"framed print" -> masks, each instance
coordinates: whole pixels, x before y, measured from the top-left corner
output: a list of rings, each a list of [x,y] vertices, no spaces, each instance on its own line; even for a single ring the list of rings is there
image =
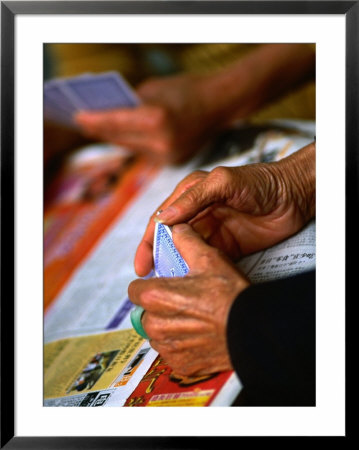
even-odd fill
[[[2,1],[1,6],[1,199],[2,223],[1,312],[1,448],[15,449],[26,448],[50,449],[63,448],[197,448],[227,438],[294,436],[346,436],[346,375],[345,371],[346,317],[346,292],[352,292],[355,277],[350,276],[356,241],[356,221],[351,217],[358,202],[358,110],[359,1],[351,1]],[[43,150],[46,145],[43,118],[48,113],[63,118],[68,104],[62,97],[60,108],[43,103],[44,79],[54,76],[63,77],[72,71],[67,67],[58,65],[55,74],[49,50],[60,52],[70,44],[82,50],[70,58],[76,73],[89,81],[93,75],[84,68],[84,48],[90,54],[94,45],[105,44],[106,50],[92,57],[98,72],[121,71],[118,67],[109,67],[106,58],[111,54],[110,45],[122,45],[127,49],[139,43],[148,47],[150,43],[175,48],[178,56],[181,45],[208,44],[205,57],[202,52],[181,54],[181,63],[193,67],[202,60],[205,67],[217,48],[230,49],[237,44],[309,44],[315,48],[315,139],[317,147],[316,210],[316,397],[315,406],[276,407],[150,408],[57,408],[44,406],[44,393],[48,387],[43,376],[43,366],[47,356],[43,351],[44,335],[43,304],[50,303],[55,293],[47,291],[44,256],[44,189],[45,183]],[[171,74],[178,69],[166,52],[150,52],[143,58],[136,48],[128,73],[137,83],[142,59],[144,73],[151,75],[149,68],[159,68],[161,76]],[[94,359],[107,360],[107,369],[118,356],[118,350],[92,352],[75,378],[67,382],[65,396],[71,391],[78,393]],[[105,203],[108,185],[87,184],[81,195],[98,198],[101,205]],[[79,111],[83,109],[79,89],[75,94],[62,86]],[[129,197],[136,198],[137,193],[128,188],[121,198],[125,215]],[[157,168],[152,166],[137,179],[149,181]],[[57,295],[68,280],[65,275],[56,288]],[[129,97],[126,82],[116,79],[125,93]],[[112,215],[106,224],[106,230],[114,230]],[[108,87],[107,101],[111,102],[114,92]],[[92,250],[84,244],[83,254],[90,255]],[[122,61],[129,62],[128,53],[121,53]],[[72,270],[81,268],[80,259]],[[53,338],[61,339],[65,336],[59,333]],[[136,165],[130,167],[132,172],[136,174]],[[101,242],[101,235],[96,235],[96,242]],[[137,102],[135,93],[130,101]]]

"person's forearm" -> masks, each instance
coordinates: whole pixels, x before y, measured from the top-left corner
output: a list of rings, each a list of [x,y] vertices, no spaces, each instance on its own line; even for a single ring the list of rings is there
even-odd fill
[[[244,118],[268,102],[281,95],[303,82],[315,76],[315,53],[307,44],[268,44],[259,47],[231,66],[212,75],[206,77],[204,83],[206,96],[205,100],[208,111],[213,110],[219,120],[226,120]]]

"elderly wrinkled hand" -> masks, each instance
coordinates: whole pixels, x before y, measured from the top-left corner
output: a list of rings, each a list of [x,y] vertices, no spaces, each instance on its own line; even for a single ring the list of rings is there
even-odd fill
[[[151,79],[145,82],[138,88],[137,93],[144,103],[135,108],[124,108],[107,111],[95,112],[82,112],[76,115],[75,120],[86,135],[116,144],[124,146],[137,153],[147,154],[161,162],[170,163],[179,163],[186,159],[203,144],[213,130],[207,107],[204,103],[205,93],[204,77],[187,74],[160,79]]]
[[[188,376],[202,375],[232,369],[230,358],[227,346],[226,329],[227,320],[231,306],[239,293],[249,286],[249,282],[229,260],[218,250],[206,244],[198,234],[187,224],[180,224],[173,227],[173,241],[190,268],[189,272],[184,278],[156,278],[135,280],[129,286],[129,296],[132,302],[145,308],[142,320],[143,327],[150,339],[151,346],[160,354],[177,374]]]
[[[98,139],[124,146],[135,152],[148,155],[164,163],[182,163],[197,151],[219,130],[236,120],[245,118],[274,98],[293,88],[297,83],[305,81],[314,74],[315,54],[309,46],[298,44],[267,44],[258,47],[252,52],[235,62],[211,73],[184,73],[174,76],[151,79],[139,86],[136,92],[144,103],[136,108],[126,108],[100,112],[82,112],[76,115],[75,120],[85,134],[92,138]]]
[[[254,164],[237,167],[219,167],[209,172],[198,171],[189,175],[179,184],[171,195],[158,209],[164,211],[159,215],[153,214],[137,250],[135,261],[135,268],[138,276],[145,276],[152,268],[152,248],[154,229],[154,221],[159,220],[169,226],[186,221],[211,245],[223,251],[226,255],[235,260],[244,255],[272,246],[299,231],[315,215],[315,144],[310,144],[287,158],[275,163]]]

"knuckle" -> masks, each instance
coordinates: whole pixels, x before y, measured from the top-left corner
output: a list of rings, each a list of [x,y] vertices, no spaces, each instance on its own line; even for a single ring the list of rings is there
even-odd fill
[[[193,375],[193,369],[190,367],[182,364],[178,366],[178,373],[180,373],[180,375],[188,377]]]
[[[177,188],[179,188],[184,192],[188,189],[194,185],[199,181],[203,180],[208,176],[208,172],[207,172],[200,170],[196,170],[190,174],[185,177],[177,186]]]
[[[146,312],[143,317],[143,326],[147,333],[150,338],[159,341],[163,339],[163,333],[161,325],[159,321],[152,315],[147,312]]]
[[[187,175],[183,181],[184,182],[191,182],[198,179],[204,178],[209,174],[205,171],[201,170],[196,170],[190,174],[188,176]]]
[[[202,253],[199,258],[199,262],[201,267],[207,267],[211,266],[212,262],[212,257],[207,253]]]
[[[212,247],[208,247],[207,249],[202,252],[199,256],[199,260],[202,267],[205,267],[212,268],[215,262],[220,256],[221,253],[219,249]]]
[[[191,207],[192,205],[197,203],[197,201],[201,199],[201,191],[198,189],[191,188],[182,194],[181,199],[182,206],[187,207]]]
[[[222,184],[227,184],[231,182],[233,178],[233,176],[232,169],[228,167],[220,166],[212,170],[210,174],[211,179],[219,182]]]
[[[164,360],[169,364],[173,359],[173,354],[168,350],[167,346],[162,344],[161,342],[154,339],[151,341],[151,345],[153,349],[157,351]]]
[[[178,340],[174,339],[169,341],[169,348],[171,352],[179,352],[182,348],[181,342]]]
[[[135,302],[136,298],[136,292],[137,280],[135,280],[131,282],[128,287],[128,295],[131,300]]]
[[[182,358],[181,345],[177,340],[171,339],[166,340],[165,338],[155,339],[157,338],[153,337],[154,341],[151,344],[155,350],[157,350],[160,354],[166,361],[169,365],[178,365]]]
[[[194,371],[185,354],[179,354],[174,356],[170,355],[168,356],[170,357],[166,360],[174,372],[178,375],[184,377],[192,376]]]
[[[141,292],[139,296],[139,299],[142,306],[145,310],[151,310],[155,301],[156,301],[157,293],[155,289],[146,289]]]

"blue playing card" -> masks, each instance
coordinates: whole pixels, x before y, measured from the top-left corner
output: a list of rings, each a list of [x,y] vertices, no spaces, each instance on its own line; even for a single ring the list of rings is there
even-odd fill
[[[52,110],[56,109],[66,113],[70,115],[76,111],[77,107],[73,100],[69,98],[63,84],[60,80],[54,80],[45,83],[44,88],[44,107]]]
[[[157,222],[155,228],[153,254],[154,264],[154,270],[157,277],[182,277],[186,275],[189,270],[188,266],[176,248],[173,242],[171,230],[168,226],[158,223]]]
[[[74,127],[73,115],[80,110],[91,110],[95,111],[126,107],[134,107],[140,104],[140,100],[132,89],[124,79],[116,72],[108,72],[99,74],[84,74],[70,78],[61,78],[48,81],[44,83],[44,114],[45,118],[54,122],[62,123]]]
[[[50,121],[63,124],[72,127],[76,126],[75,125],[72,119],[73,115],[79,108],[78,103],[68,94],[67,89],[62,79],[55,79],[44,83],[44,101],[43,105],[44,109],[44,118]]]
[[[65,80],[66,85],[72,98],[76,99],[81,109],[88,110],[105,110],[123,107],[132,107],[137,106],[140,102],[132,89],[118,73],[114,72],[105,73],[91,76],[91,75],[76,77]]]
[[[182,277],[186,275],[189,270],[188,266],[174,245],[172,238],[172,233],[170,227],[156,222],[155,228],[153,249],[154,269],[156,277]],[[137,333],[145,339],[149,339],[142,325],[142,316],[145,310],[140,306],[136,306],[131,312],[130,316],[132,324]]]

